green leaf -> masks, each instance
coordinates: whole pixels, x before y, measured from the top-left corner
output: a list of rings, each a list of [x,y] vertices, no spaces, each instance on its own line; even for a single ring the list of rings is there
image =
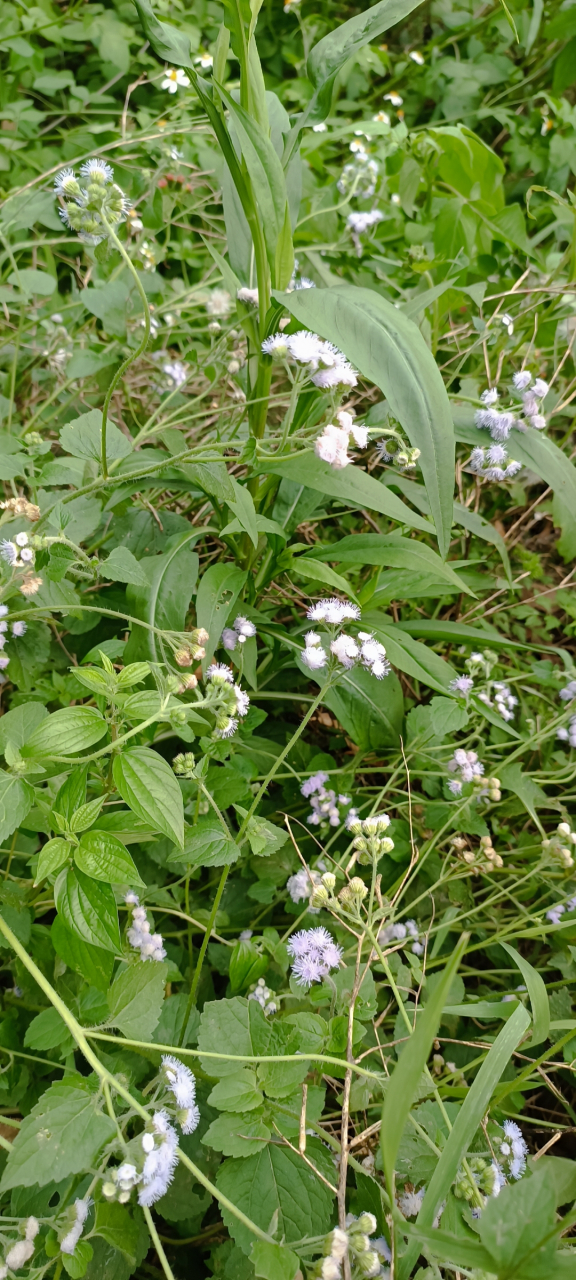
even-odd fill
[[[339,25],[311,48],[307,64],[307,73],[315,91],[304,115],[304,119],[312,123],[317,120],[322,120],[330,108],[332,89],[336,76],[345,63],[358,51],[382,33],[400,22],[417,7],[419,0],[381,0],[377,4]]]
[[[108,579],[146,588],[149,584],[147,576],[140,563],[128,548],[120,546],[114,548],[106,560],[101,563],[101,575]]]
[[[57,279],[49,273],[32,268],[19,268],[17,273],[13,272],[9,277],[9,283],[18,288],[28,295],[35,295],[41,297],[50,297],[53,293],[57,286]]]
[[[439,369],[418,327],[382,296],[370,290],[341,284],[328,289],[298,290],[279,297],[286,309],[307,327],[335,343],[362,374],[383,390],[393,414],[400,422],[412,444],[421,450],[419,459],[434,521],[441,555],[445,557],[449,548],[453,515],[455,440],[450,404]]]
[[[412,570],[416,572],[429,571],[438,579],[445,579],[458,591],[474,595],[454,570],[424,543],[396,535],[389,536],[374,534],[359,534],[346,537],[337,542],[306,554],[308,559],[336,561],[338,563],[382,565],[388,567]]]
[[[300,1258],[293,1252],[280,1244],[272,1244],[262,1241],[256,1241],[252,1246],[250,1258],[253,1263],[256,1277],[265,1280],[294,1280],[300,1270]]]
[[[127,595],[131,613],[153,627],[169,631],[184,632],[186,617],[198,575],[198,558],[196,553],[191,551],[192,544],[202,535],[197,531],[188,531],[175,537],[166,551],[160,555],[141,558],[139,564],[149,583],[146,587],[128,584]],[[148,659],[155,662],[172,661],[172,651],[156,633],[133,625],[132,632],[127,644],[124,656],[125,662]]]
[[[520,1004],[500,1032],[479,1070],[460,1110],[427,1189],[417,1219],[418,1227],[430,1228],[455,1177],[462,1159],[471,1146],[472,1140],[488,1108],[494,1089],[514,1052],[530,1024],[530,1016]],[[418,1255],[418,1247],[412,1243],[408,1248],[402,1262],[399,1280],[406,1280]],[[385,1109],[388,1103],[389,1090],[386,1096]],[[402,1056],[402,1064],[405,1058],[405,1051]]]
[[[256,856],[269,856],[274,853],[286,843],[289,837],[287,831],[259,816],[255,815],[250,818],[246,830],[246,836],[252,852]],[[244,819],[246,811],[237,806],[237,811]]]
[[[72,1280],[80,1280],[85,1274],[89,1263],[92,1259],[93,1255],[93,1249],[88,1240],[79,1239],[72,1254],[61,1254],[63,1265],[65,1270]]]
[[[118,1250],[123,1253],[131,1265],[135,1267],[138,1249],[138,1227],[127,1208],[117,1203],[100,1200],[95,1207],[94,1234],[101,1237]]]
[[[266,955],[259,951],[251,940],[240,939],[235,945],[230,958],[229,975],[232,993],[235,994],[255,983],[265,972],[268,966],[268,959]]]
[[[248,534],[255,548],[258,546],[258,535],[257,518],[253,498],[247,487],[240,484],[234,477],[230,477],[234,490],[234,499],[228,499],[228,505],[236,516],[242,529]]]
[[[34,885],[38,884],[44,879],[60,870],[68,860],[73,846],[67,841],[57,836],[45,844],[42,848],[39,855]]]
[[[50,935],[56,953],[70,969],[82,975],[88,984],[104,992],[108,991],[114,963],[114,958],[110,951],[90,944],[66,927],[62,919],[57,915],[51,926]]]
[[[85,803],[88,766],[84,765],[73,768],[59,790],[53,805],[53,811],[62,817],[66,822],[70,822],[74,813]]]
[[[445,1231],[426,1228],[417,1223],[407,1224],[403,1229],[412,1238],[408,1248],[412,1256],[417,1256],[421,1251],[416,1241],[426,1243],[433,1255],[458,1267],[478,1268],[480,1274],[484,1273],[493,1277],[495,1264],[491,1254],[472,1238],[461,1235],[455,1236]]]
[[[198,1049],[204,1053],[216,1053],[229,1056],[215,1059],[207,1057],[201,1059],[202,1068],[210,1077],[223,1077],[236,1074],[242,1064],[232,1060],[234,1055],[258,1056],[264,1054],[270,1035],[270,1028],[257,1002],[238,997],[206,1003],[202,1012],[198,1042]]]
[[[245,1068],[238,1070],[237,1074],[228,1076],[221,1080],[213,1089],[208,1099],[209,1105],[216,1107],[220,1110],[235,1112],[249,1112],[261,1106],[264,1100],[262,1092],[257,1088],[255,1069]]]
[[[110,887],[85,875],[79,870],[70,868],[62,871],[58,877],[54,889],[56,908],[65,925],[87,943],[118,955],[121,950],[117,908],[113,892]]]
[[[219,91],[229,109],[234,122],[234,128],[251,182],[252,190],[260,212],[268,260],[274,273],[276,268],[276,252],[279,241],[287,234],[291,245],[291,235],[286,186],[283,167],[270,138],[260,124],[224,89],[219,86]],[[287,246],[285,252],[290,253]]]
[[[28,702],[14,708],[0,717],[0,752],[4,752],[8,742],[20,749],[40,723],[47,717],[48,713],[44,705],[38,702]]]
[[[60,445],[65,452],[75,457],[100,462],[101,456],[101,434],[102,414],[101,410],[93,409],[65,425],[60,432]],[[106,436],[107,459],[110,461],[127,456],[132,452],[132,446],[126,436],[112,423],[108,422]]]
[[[209,866],[219,866],[230,865],[237,861],[241,853],[240,848],[231,835],[226,835],[220,822],[213,816],[208,815],[200,818],[196,826],[192,828],[186,839],[183,855],[178,854],[177,861],[186,861],[190,867]]]
[[[533,820],[537,822],[537,814],[544,807],[555,807],[554,802],[550,802],[544,791],[529,775],[524,773],[519,761],[499,769],[499,775],[502,787],[516,794]]]
[[[209,638],[205,645],[206,654],[203,664],[204,669],[209,664],[220,641],[222,633],[247,579],[247,572],[229,563],[218,563],[211,566],[203,575],[200,581],[196,601],[196,619],[198,627],[202,627],[208,632]]]
[[[82,834],[79,844],[74,853],[74,860],[79,869],[92,878],[112,884],[143,887],[144,885],[131,856],[121,841],[111,834],[103,830],[93,829]]]
[[[342,470],[336,470],[310,452],[292,458],[267,460],[266,466],[256,469],[283,477],[325,495],[339,499],[351,507],[379,512],[402,525],[430,533],[434,532],[433,524],[416,513],[387,487],[356,465],[351,465]],[[314,292],[309,290],[299,292]]]
[[[376,611],[367,610],[362,612],[363,622],[385,646],[388,658],[392,665],[407,674],[416,678],[439,693],[446,694],[450,683],[457,675],[455,668],[432,649],[414,639],[390,618]]]
[[[99,742],[107,731],[107,726],[103,716],[95,707],[85,706],[64,707],[41,721],[22,747],[22,757],[48,757],[54,755],[70,756],[87,749]]]
[[[531,1004],[533,1028],[533,1032],[529,1047],[533,1047],[545,1041],[549,1036],[551,1014],[546,985],[540,974],[516,949],[506,942],[502,942],[501,945],[519,969],[525,981]]]
[[[358,603],[358,597],[348,581],[328,566],[320,562],[316,557],[302,556],[293,558],[287,571],[300,578],[331,587],[356,603]]]
[[[194,69],[190,50],[190,36],[184,32],[179,31],[176,27],[160,21],[155,16],[152,6],[148,0],[135,0],[135,5],[145,34],[155,52],[163,59],[183,68]]]
[[[403,698],[400,684],[393,672],[381,681],[372,676],[371,672],[361,667],[357,667],[343,674],[337,686],[329,690],[325,697],[325,703],[355,743],[366,750],[375,750],[381,747],[397,745],[403,716]],[[308,673],[309,677],[319,683],[314,674]]]
[[[13,1143],[0,1185],[3,1192],[13,1187],[33,1185],[43,1186],[51,1182],[59,1182],[73,1174],[84,1174],[85,1169],[91,1166],[103,1145],[115,1135],[116,1127],[113,1121],[101,1112],[95,1077],[85,1080],[74,1074],[50,1086],[23,1121]]]
[[[24,1039],[24,1045],[32,1050],[45,1051],[64,1045],[70,1051],[75,1044],[68,1028],[56,1010],[51,1007],[44,1010],[35,1017],[27,1028]]]
[[[108,1002],[110,1010],[110,1025],[115,1026],[129,1039],[150,1041],[160,1017],[169,967],[161,962],[137,962],[118,974],[111,986],[108,995]]]
[[[274,1215],[277,1214],[277,1234],[289,1243],[307,1236],[326,1234],[331,1224],[333,1196],[329,1189],[301,1159],[299,1154],[286,1147],[269,1144],[257,1155],[243,1159],[228,1159],[219,1167],[216,1179],[217,1187],[263,1230],[267,1230]],[[328,1180],[333,1182],[335,1174],[331,1155],[317,1138],[308,1138],[306,1154]],[[247,1254],[254,1238],[250,1230],[222,1206],[222,1217],[232,1237]]]
[[[417,621],[403,622],[396,624],[399,629],[411,636],[418,637],[432,641],[443,640],[449,643],[472,643],[477,647],[482,644],[492,646],[496,645],[517,648],[525,648],[522,644],[501,634],[487,624],[475,627],[467,624],[434,619],[422,619]]]
[[[174,774],[164,759],[156,752],[144,747],[135,747],[124,751],[113,760],[113,775],[115,784],[124,801],[139,818],[150,823],[153,829],[160,831],[182,848],[184,844],[184,820],[182,794]]]
[[[126,338],[126,313],[127,303],[130,293],[130,286],[121,280],[110,279],[101,287],[91,287],[83,289],[81,295],[81,301],[88,311],[103,322],[106,333],[124,339]],[[130,450],[130,442],[126,439],[128,453]]]
[[[555,1200],[554,1187],[544,1167],[515,1185],[504,1187],[498,1197],[489,1199],[479,1221],[478,1230],[482,1244],[495,1259],[497,1272],[508,1277],[524,1278],[542,1276],[543,1280],[556,1275],[554,1264],[556,1244],[555,1238],[544,1239],[553,1230],[555,1219]]]
[[[403,1049],[401,1058],[394,1070],[387,1088],[382,1115],[381,1142],[383,1164],[389,1195],[393,1195],[395,1162],[406,1122],[413,1102],[416,1097],[434,1038],[437,1032],[446,998],[456,973],[467,942],[467,936],[463,935],[424,1009],[408,1042]]]
[[[202,1139],[202,1143],[228,1157],[245,1157],[262,1153],[263,1145],[271,1138],[271,1131],[259,1116],[244,1115],[235,1115],[227,1112],[212,1122]]]
[[[0,844],[4,842],[24,821],[34,803],[34,791],[28,782],[0,770]]]

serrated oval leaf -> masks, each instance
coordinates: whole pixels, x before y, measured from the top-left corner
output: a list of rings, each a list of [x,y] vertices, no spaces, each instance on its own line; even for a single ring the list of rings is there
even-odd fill
[[[57,872],[64,866],[68,859],[72,848],[71,844],[62,838],[56,837],[45,844],[41,849],[38,860],[35,882],[36,886],[48,876]]]
[[[184,818],[182,794],[174,774],[164,759],[157,753],[146,747],[134,747],[115,757],[113,765],[113,776],[117,789],[126,803],[137,816],[150,823],[154,829],[162,832],[182,848],[184,843]]]
[[[53,713],[39,724],[22,748],[22,755],[26,757],[71,756],[94,745],[102,739],[107,729],[106,722],[97,708],[88,706],[65,707]]]
[[[79,844],[74,853],[74,861],[81,871],[91,878],[110,884],[140,886],[144,884],[128,851],[117,837],[103,830],[93,829],[82,834]]]
[[[80,869],[69,868],[60,873],[55,885],[55,899],[56,909],[67,927],[89,944],[117,954],[121,952],[121,943],[116,902],[111,887],[85,875]]]

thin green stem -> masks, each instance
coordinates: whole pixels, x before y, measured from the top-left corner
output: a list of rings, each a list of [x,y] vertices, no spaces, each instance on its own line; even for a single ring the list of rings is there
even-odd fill
[[[145,1205],[144,1210],[144,1215],[155,1249],[163,1270],[166,1280],[174,1280],[174,1276],[166,1255],[161,1241],[155,1226],[151,1212],[149,1208]]]
[[[210,916],[202,942],[191,986],[182,1027],[178,1043],[181,1047],[185,1037],[191,1011],[195,1001],[201,976],[204,958],[212,932],[230,868],[227,866],[223,868],[213,904]]]
[[[148,301],[139,275],[125,248],[102,212],[101,217],[110,239],[120,254],[131,273],[136,284],[143,304],[144,312],[144,335],[136,350],[129,355],[116,372],[112,378],[105,397],[102,414],[101,437],[101,458],[102,474],[105,480],[108,476],[106,438],[108,413],[112,396],[117,386],[130,366],[142,355],[147,346],[150,334],[150,311]]]

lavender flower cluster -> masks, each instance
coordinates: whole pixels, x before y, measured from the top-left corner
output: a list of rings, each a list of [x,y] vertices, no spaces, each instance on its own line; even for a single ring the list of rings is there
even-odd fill
[[[219,689],[223,697],[223,705],[216,713],[216,724],[215,733],[216,737],[223,739],[231,737],[238,727],[239,718],[243,718],[248,712],[250,705],[249,696],[235,683],[233,674],[228,667],[222,664],[213,663],[208,669],[206,679],[213,688]]]
[[[238,615],[235,620],[232,628],[225,627],[222,633],[222,643],[224,648],[229,652],[233,652],[238,645],[243,646],[247,639],[254,637],[256,634],[256,628],[253,622],[242,615]]]
[[[132,947],[140,951],[140,956],[143,961],[151,960],[159,962],[165,960],[166,954],[161,934],[151,934],[145,908],[141,907],[138,895],[130,890],[125,896],[124,900],[127,905],[132,907],[132,914],[133,924],[127,930],[128,941]]]
[[[303,930],[294,935],[288,945],[288,952],[293,957],[292,972],[299,985],[306,989],[316,982],[321,982],[332,970],[340,967],[342,956],[342,948],[337,945],[329,932],[323,926],[310,930]]]
[[[549,390],[549,385],[542,379],[536,378],[532,384],[532,376],[527,370],[513,375],[514,388],[522,395],[522,407],[520,411],[524,416],[524,420],[520,419],[511,411],[500,411],[495,407],[499,399],[499,394],[496,388],[487,389],[479,396],[485,408],[476,411],[475,421],[477,428],[489,430],[493,440],[500,442],[506,440],[514,427],[523,431],[529,426],[541,431],[546,425],[546,418],[540,411],[542,402]]]
[[[337,827],[342,823],[339,806],[347,808],[351,805],[351,798],[343,794],[337,795],[333,789],[326,789],[325,785],[329,778],[329,774],[324,771],[319,771],[303,782],[300,789],[303,797],[310,799],[311,811],[307,818],[307,823],[316,826],[328,822],[330,826]],[[350,811],[346,819],[346,827],[356,815],[355,809]]]

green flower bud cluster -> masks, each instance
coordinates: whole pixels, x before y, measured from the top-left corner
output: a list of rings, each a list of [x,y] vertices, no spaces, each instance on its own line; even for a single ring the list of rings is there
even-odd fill
[[[336,878],[334,874],[330,872],[326,872],[322,876],[319,883],[315,886],[310,898],[310,906],[316,909],[320,909],[325,906],[332,905],[333,894],[336,883]]]
[[[346,1219],[346,1230],[336,1227],[326,1238],[324,1248],[324,1257],[316,1266],[314,1273],[318,1280],[341,1280],[343,1261],[348,1258],[352,1275],[355,1279],[377,1277],[381,1271],[383,1259],[390,1256],[385,1240],[377,1240],[375,1249],[370,1237],[377,1230],[377,1221],[373,1214],[365,1212],[358,1219],[349,1214]]]
[[[390,824],[390,817],[386,814],[380,814],[362,820],[358,819],[349,824],[349,829],[354,836],[353,847],[357,852],[357,860],[362,865],[370,865],[376,862],[385,854],[390,852],[395,847],[392,839],[384,835]]]
[[[177,776],[181,776],[187,778],[191,778],[194,776],[195,762],[195,757],[190,751],[185,753],[180,753],[173,759],[172,766],[174,772]]]
[[[64,202],[60,209],[60,215],[67,226],[78,234],[79,238],[86,244],[97,245],[108,237],[110,228],[116,227],[127,215],[129,203],[120,187],[113,182],[113,171],[110,165],[100,159],[91,159],[81,165],[80,174],[86,185],[81,185],[72,169],[63,170],[58,176],[55,183],[55,192]]]
[[[368,893],[368,888],[364,882],[360,877],[353,877],[342,889],[338,896],[339,904],[348,912],[354,915],[359,915],[361,904]]]
[[[498,1171],[497,1166],[485,1158],[478,1156],[473,1156],[468,1163],[469,1172],[460,1167],[458,1171],[453,1187],[455,1197],[471,1203],[477,1203],[479,1190],[484,1196],[490,1196],[494,1193],[498,1179]]]

